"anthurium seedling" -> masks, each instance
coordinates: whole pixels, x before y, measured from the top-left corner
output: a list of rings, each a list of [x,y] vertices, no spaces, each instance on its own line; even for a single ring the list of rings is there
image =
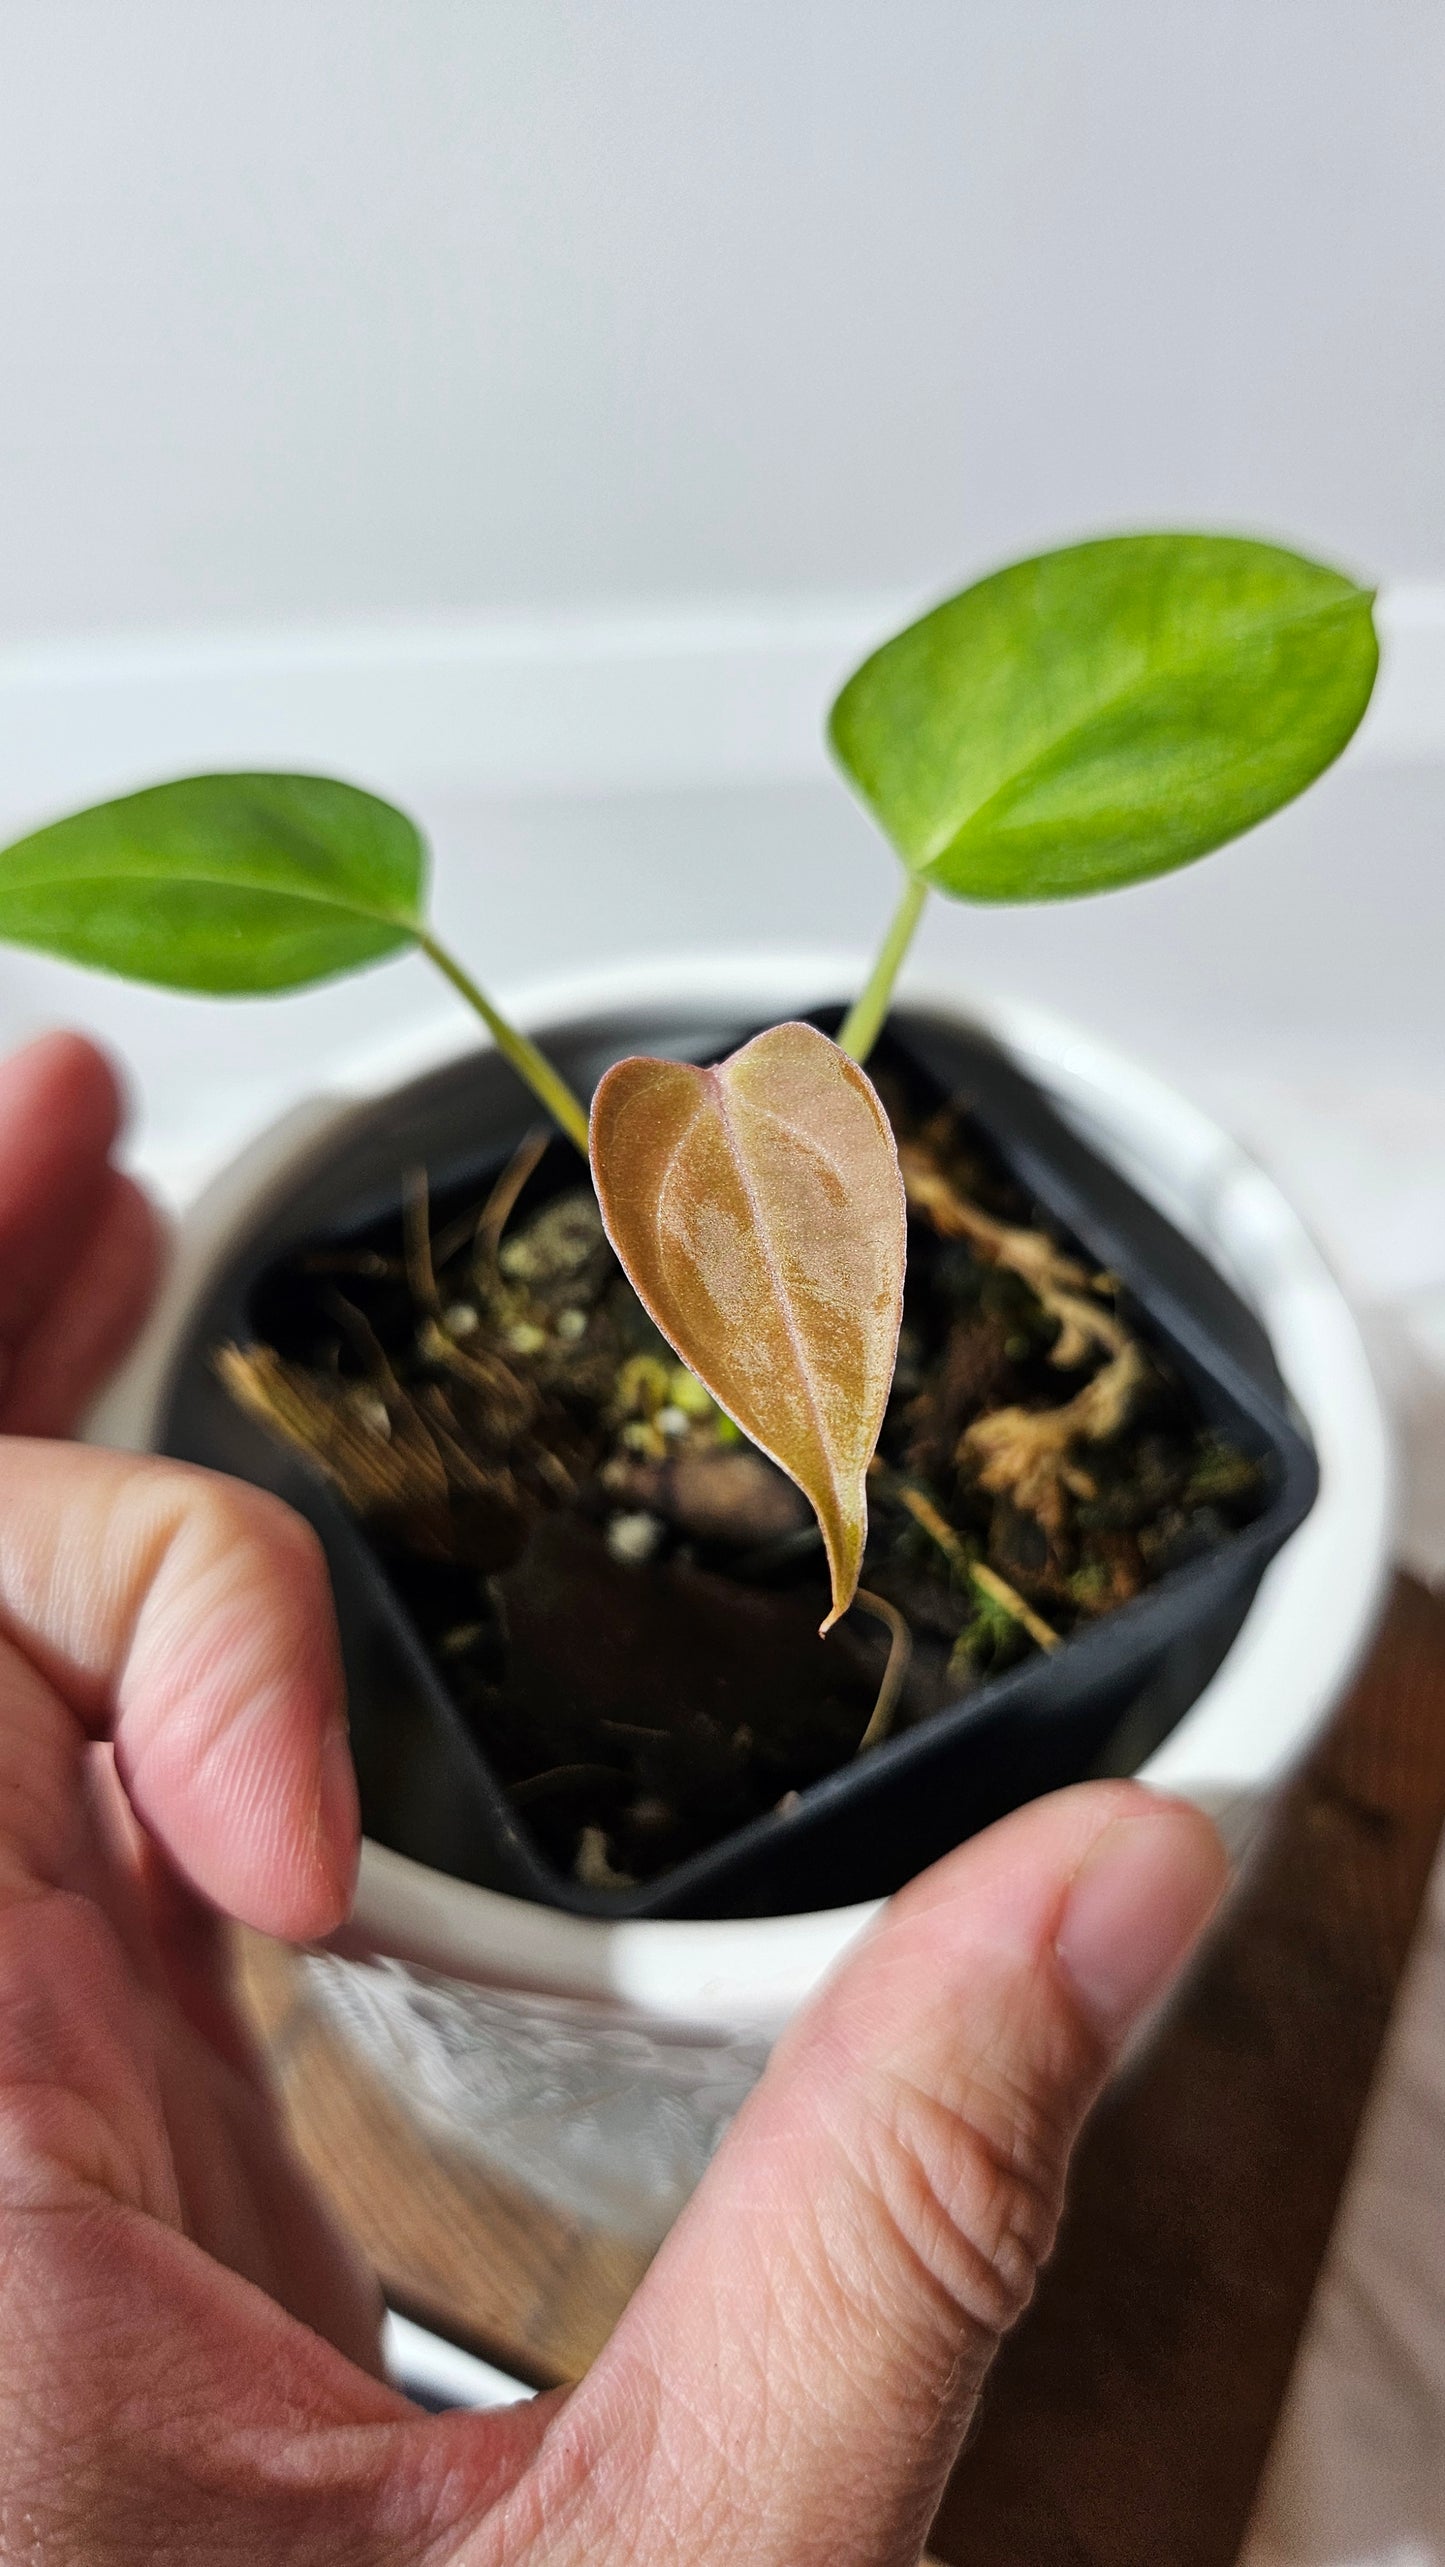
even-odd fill
[[[1364,713],[1378,664],[1370,594],[1337,572],[1279,547],[1240,539],[1165,533],[1099,540],[1012,565],[939,606],[872,654],[842,689],[829,722],[833,751],[901,859],[906,883],[876,963],[835,1044],[805,1026],[775,1028],[713,1070],[643,1059],[619,1063],[598,1088],[589,1150],[596,1193],[615,1251],[656,1326],[725,1412],[799,1484],[819,1517],[831,1573],[833,1622],[856,1594],[866,1528],[864,1485],[892,1379],[903,1277],[904,1192],[890,1125],[862,1067],[884,1021],[896,977],[930,891],[979,903],[1070,898],[1125,886],[1190,862],[1240,835],[1301,792],[1341,751]],[[0,855],[0,937],[172,989],[238,997],[298,989],[412,949],[429,956],[565,1133],[587,1153],[589,1114],[535,1045],[503,1016],[429,924],[425,843],[405,814],[355,785],[310,775],[231,774],[191,777],[127,795],[35,831]],[[1022,1411],[1000,1411],[980,1467],[1019,1486]],[[1026,1466],[1048,1498],[1069,1461],[1063,1428],[1046,1456],[1029,1450]],[[1072,1273],[1064,1260],[1045,1282],[1066,1337]],[[1006,1264],[1022,1253],[997,1226],[989,1252]]]

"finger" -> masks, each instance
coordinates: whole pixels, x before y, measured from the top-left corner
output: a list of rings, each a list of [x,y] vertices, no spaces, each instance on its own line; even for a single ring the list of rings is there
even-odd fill
[[[1094,1785],[1030,1807],[963,1849],[894,1902],[880,1927],[786,2039],[603,2355],[553,2427],[519,2497],[549,2524],[548,2567],[689,2558],[728,2567],[914,2567],[996,2341],[1022,2310],[1055,2232],[1072,2138],[1124,2033],[1176,1970],[1220,1894],[1226,1866],[1215,1833],[1197,1812],[1126,1786]]]
[[[116,2082],[105,2074],[106,2050],[77,2051],[73,2041],[86,1999],[102,1982],[106,2042],[148,2069],[112,2166],[166,2164],[174,2223],[228,2269],[245,2277],[373,2374],[380,2370],[380,2295],[374,2272],[317,2189],[285,2129],[273,2082],[234,1991],[234,1937],[215,1910],[181,1884],[155,1842],[141,1831],[119,1785],[110,1749],[96,1746],[85,1760],[89,1824],[68,1872],[68,1893],[0,1917],[0,2063],[28,2093],[66,2068],[73,2078],[89,2069],[90,2127],[117,2102]],[[17,2110],[0,2077],[0,2160],[15,2171]],[[66,2155],[50,2129],[50,2181],[63,2172]],[[134,2185],[120,2198],[154,2210],[157,2196]],[[59,2039],[45,2029],[58,2010],[67,2029]]]
[[[120,1782],[111,1749],[94,1747],[84,1763],[85,1823],[66,1863],[63,1887],[87,1899],[103,1912],[135,1978],[151,1995],[166,1998],[214,2056],[259,2091],[270,2093],[265,2059],[236,1994],[235,1939],[227,1919],[180,1878],[167,1855],[140,1824]]]
[[[270,1496],[214,1475],[175,1464],[36,1441],[14,1441],[0,1453],[0,1616],[9,1632],[0,1741],[0,1888],[16,1894],[64,1880],[79,1817],[79,1763],[86,1737],[114,1737],[116,1765],[133,1808],[185,1880],[226,1912],[273,1933],[303,1937],[332,1929],[348,1907],[359,1841],[356,1790],[345,1733],[339,1654],[324,1563],[312,1531]]]
[[[207,2567],[442,2567],[456,2555],[450,2529],[460,2506],[477,2522],[525,2465],[549,2418],[550,2400],[486,2415],[428,2418],[173,2229],[131,2211],[98,2210],[75,2188],[50,2216],[20,2225],[0,2266],[0,2433],[6,2453],[3,2517],[23,2527],[26,2558],[101,2562],[204,2561]],[[525,2553],[489,2545],[484,2529],[476,2558],[504,2567]],[[531,2554],[546,2557],[545,2532]]]
[[[0,1065],[0,1348],[13,1349],[30,1330],[94,1218],[96,1188],[121,1121],[121,1102],[115,1075],[96,1048],[75,1034],[59,1033],[43,1037]]]
[[[61,1033],[42,1038],[0,1065],[0,1432],[57,1433],[68,1431],[84,1404],[134,1335],[152,1288],[158,1263],[157,1227],[135,1188],[106,1164],[123,1115],[116,1075],[94,1046],[77,1035]]]
[[[39,1315],[12,1349],[8,1375],[0,1389],[0,1433],[22,1436],[60,1436],[72,1431],[87,1405],[133,1342],[150,1304],[161,1261],[161,1230],[153,1209],[132,1180],[105,1166],[95,1180],[92,1224],[73,1251],[68,1268],[58,1275]]]

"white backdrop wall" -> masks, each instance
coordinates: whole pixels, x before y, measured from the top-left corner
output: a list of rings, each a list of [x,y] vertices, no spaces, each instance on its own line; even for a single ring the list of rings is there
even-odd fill
[[[436,836],[442,916],[497,983],[693,940],[867,944],[892,897],[886,856],[822,765],[817,729],[833,678],[905,606],[1027,545],[1151,519],[1277,531],[1389,583],[1387,686],[1367,737],[1309,800],[1209,865],[1119,899],[1024,914],[933,908],[924,959],[1069,1008],[1196,1085],[1280,1161],[1365,1298],[1415,1297],[1445,1347],[1445,172],[1445,11],[1436,0],[359,0],[355,0],[0,0],[0,834],[85,796],[191,766],[249,762],[340,767],[414,804]],[[105,1032],[134,1062],[151,1138],[206,1134],[365,1033],[438,1003],[420,964],[256,1011],[133,991],[0,951],[0,1036],[67,1015]]]
[[[0,634],[844,586],[929,586],[1067,531],[1180,519],[1283,530],[1380,576],[1445,573],[1445,13],[1436,0],[483,0],[479,0],[5,0],[0,12]]]

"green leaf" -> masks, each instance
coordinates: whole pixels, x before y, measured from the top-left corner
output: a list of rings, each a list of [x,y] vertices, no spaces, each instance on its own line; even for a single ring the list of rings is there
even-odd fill
[[[332,779],[278,773],[188,777],[93,807],[24,838],[0,854],[0,938],[128,977],[190,991],[220,994],[260,993],[299,987],[380,959],[417,940],[427,860],[421,836],[406,815],[366,792]]]
[[[1179,867],[1238,835],[1301,792],[1344,747],[1367,705],[1378,664],[1370,595],[1336,572],[1269,544],[1193,534],[1153,534],[1095,541],[1016,564],[964,591],[885,644],[849,679],[831,713],[830,736],[837,756],[914,876],[956,897],[1002,901],[1060,898],[1103,890]]]

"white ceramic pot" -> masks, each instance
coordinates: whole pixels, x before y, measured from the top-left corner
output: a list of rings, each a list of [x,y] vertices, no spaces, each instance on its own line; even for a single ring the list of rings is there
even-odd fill
[[[660,2234],[761,2065],[773,2035],[872,1920],[875,1904],[758,1921],[593,1921],[530,1905],[441,1875],[368,1841],[352,1921],[333,1952],[314,1961],[318,1990],[376,2064],[445,2129],[554,2202],[646,2237]],[[1269,1569],[1236,1642],[1200,1700],[1141,1769],[1141,1779],[1185,1794],[1215,1814],[1239,1849],[1338,1696],[1372,1626],[1389,1557],[1390,1475],[1386,1431],[1362,1346],[1339,1290],[1303,1225],[1270,1179],[1206,1116],[1114,1050],[1037,1009],[912,983],[910,998],[984,1026],[1048,1089],[1065,1115],[1211,1256],[1260,1317],[1320,1456],[1321,1492],[1309,1518]],[[382,1094],[475,1048],[475,1027],[449,1014],[427,1035],[327,1070],[324,1086],[258,1134],[184,1206],[177,1263],[155,1324],[93,1425],[98,1438],[142,1447],[153,1441],[175,1350],[208,1279],[302,1159]],[[599,974],[534,994],[515,1011],[537,1035],[658,1002],[746,1022],[802,1012],[850,985],[837,957],[685,960]]]

